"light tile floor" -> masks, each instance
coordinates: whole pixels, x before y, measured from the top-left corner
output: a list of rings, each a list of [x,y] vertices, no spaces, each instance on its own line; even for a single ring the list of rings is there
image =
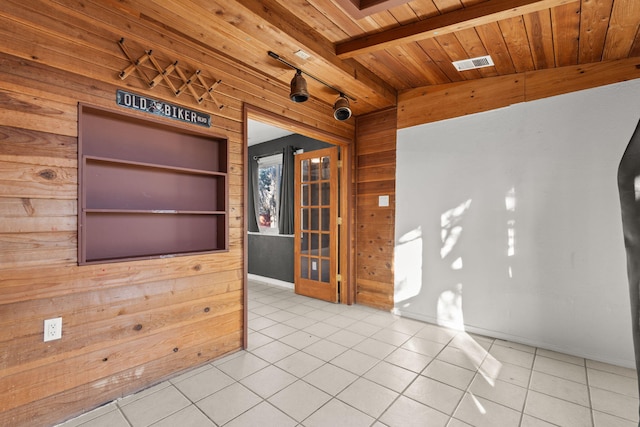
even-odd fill
[[[365,307],[332,304],[296,295],[290,289],[249,282],[249,350],[237,352],[138,393],[111,403],[65,423],[62,427],[122,427],[297,426],[313,427],[360,426],[447,426],[534,427],[553,426],[634,427],[638,425],[637,378],[634,370],[500,340],[453,331]]]

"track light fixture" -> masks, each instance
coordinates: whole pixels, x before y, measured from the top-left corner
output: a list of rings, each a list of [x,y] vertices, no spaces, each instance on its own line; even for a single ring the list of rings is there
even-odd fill
[[[303,75],[304,74],[320,83],[338,93],[339,95],[334,104],[334,118],[340,121],[344,121],[350,118],[352,114],[350,107],[349,99],[355,102],[356,99],[346,94],[340,90],[312,75],[303,71],[299,68],[285,60],[272,51],[268,51],[269,56],[294,69],[296,73],[291,81],[291,85],[290,99],[294,102],[299,103],[307,101],[310,96],[307,87],[307,83]]]
[[[348,98],[341,92],[339,96],[336,100],[334,104],[334,118],[339,121],[344,121],[350,118],[352,113],[350,107]]]
[[[291,85],[290,99],[295,102],[299,103],[307,101],[309,97],[309,93],[307,87],[307,83],[302,74],[301,70],[297,69],[295,75],[291,81]]]

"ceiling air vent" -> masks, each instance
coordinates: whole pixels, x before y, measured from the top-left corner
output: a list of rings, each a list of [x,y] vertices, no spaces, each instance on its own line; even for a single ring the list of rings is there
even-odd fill
[[[493,66],[494,64],[490,56],[486,54],[486,56],[479,57],[463,60],[451,62],[458,71],[463,71],[480,68],[484,67]]]

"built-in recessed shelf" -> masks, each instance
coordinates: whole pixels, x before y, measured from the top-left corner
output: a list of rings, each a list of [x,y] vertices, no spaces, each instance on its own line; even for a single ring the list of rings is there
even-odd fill
[[[135,118],[109,111],[80,105],[79,158],[80,173],[79,246],[79,263],[83,264],[180,255],[228,250],[228,222],[227,143],[226,139],[193,132],[152,121]]]

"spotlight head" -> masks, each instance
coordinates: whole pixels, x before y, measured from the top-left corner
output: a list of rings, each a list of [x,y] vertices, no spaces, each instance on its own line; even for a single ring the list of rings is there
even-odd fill
[[[307,101],[309,97],[309,93],[307,87],[307,83],[302,74],[301,70],[297,70],[295,75],[291,81],[291,86],[290,99],[294,102],[299,103]]]
[[[334,118],[339,121],[344,121],[350,118],[352,113],[350,107],[348,98],[344,94],[340,94],[336,100],[334,104]]]

